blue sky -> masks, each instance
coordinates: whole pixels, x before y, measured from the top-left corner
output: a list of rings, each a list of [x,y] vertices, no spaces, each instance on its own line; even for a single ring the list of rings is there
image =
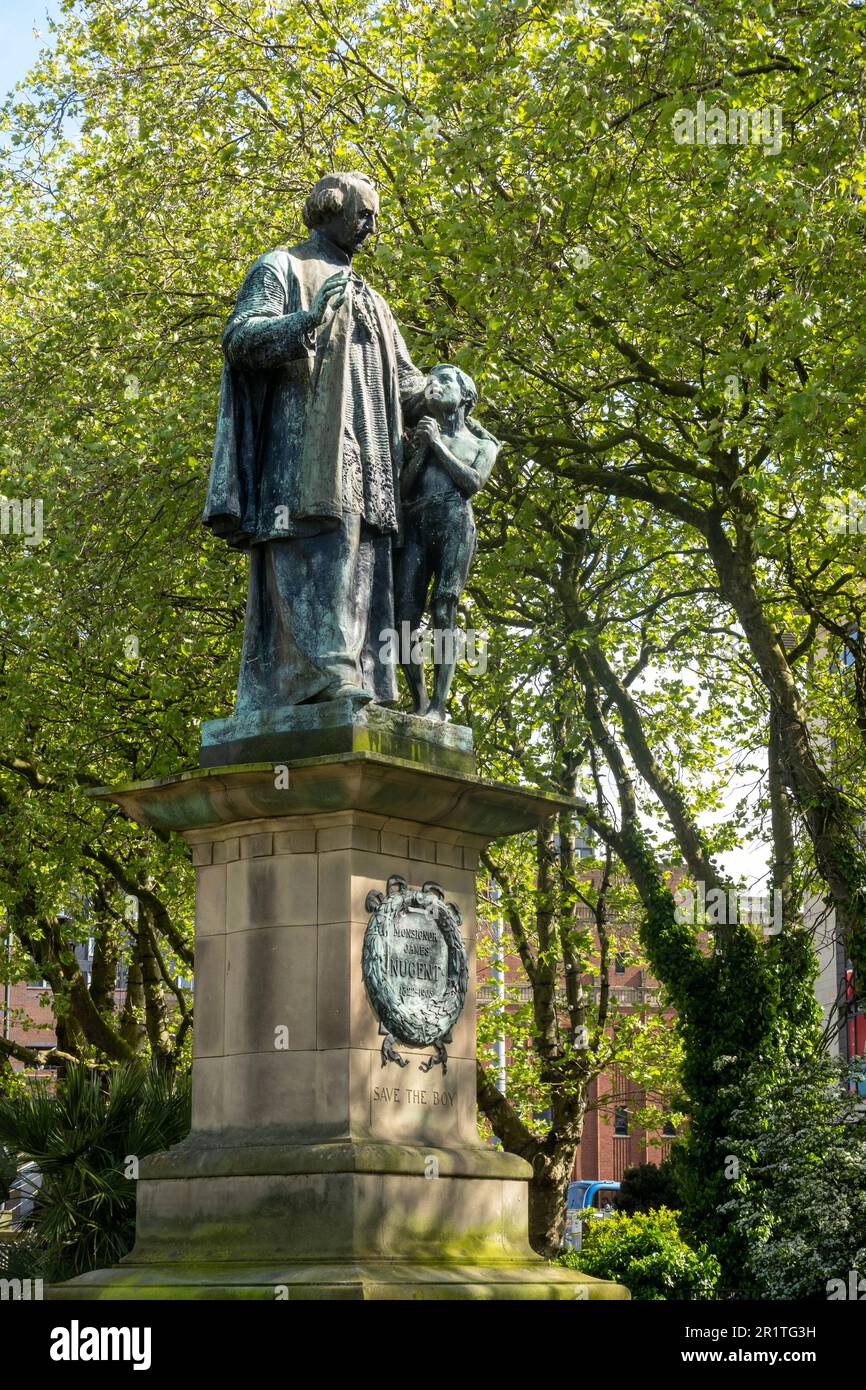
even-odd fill
[[[3,100],[16,83],[24,77],[49,38],[46,15],[58,16],[60,7],[56,0],[0,0],[0,100]],[[39,39],[34,36],[34,28],[42,32],[43,37]]]

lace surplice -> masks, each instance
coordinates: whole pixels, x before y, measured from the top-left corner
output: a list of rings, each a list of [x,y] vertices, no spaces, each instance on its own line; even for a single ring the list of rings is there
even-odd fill
[[[380,533],[392,533],[397,526],[390,436],[386,414],[382,356],[376,328],[376,321],[369,292],[364,282],[356,282],[353,297],[353,318],[347,386],[346,421],[343,442],[343,505],[347,511],[360,514],[369,527]]]

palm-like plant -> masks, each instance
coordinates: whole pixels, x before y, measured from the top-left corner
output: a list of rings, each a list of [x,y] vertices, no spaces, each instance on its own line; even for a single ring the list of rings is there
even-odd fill
[[[188,1132],[190,1124],[190,1077],[171,1077],[137,1063],[113,1068],[107,1077],[83,1066],[72,1066],[54,1094],[41,1082],[23,1096],[0,1101],[0,1144],[37,1163],[43,1180],[29,1225],[44,1254],[43,1278],[54,1282],[115,1263],[133,1247],[135,1224],[135,1165],[132,1161],[176,1143]]]
[[[17,1168],[17,1156],[13,1150],[0,1145],[0,1203],[6,1201],[9,1195],[10,1186],[16,1174]]]

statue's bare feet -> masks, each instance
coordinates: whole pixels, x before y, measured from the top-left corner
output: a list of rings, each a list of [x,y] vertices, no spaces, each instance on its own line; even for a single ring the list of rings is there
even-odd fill
[[[431,703],[427,709],[426,716],[431,722],[446,722],[448,717],[444,708],[435,703]]]
[[[418,716],[422,717],[427,715],[429,708],[429,698],[426,693],[418,697],[413,703],[413,713]]]

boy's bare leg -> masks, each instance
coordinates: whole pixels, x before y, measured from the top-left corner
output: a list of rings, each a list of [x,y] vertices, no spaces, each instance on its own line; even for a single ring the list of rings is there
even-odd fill
[[[447,720],[447,705],[456,665],[457,643],[456,621],[457,611],[457,599],[448,597],[435,601],[432,607],[433,630],[440,635],[442,656],[438,663],[434,662],[434,681],[433,698],[426,713],[431,720],[443,722]]]
[[[403,663],[402,667],[411,694],[414,713],[422,716],[428,713],[429,701],[425,681],[423,664],[410,661],[407,665]]]

